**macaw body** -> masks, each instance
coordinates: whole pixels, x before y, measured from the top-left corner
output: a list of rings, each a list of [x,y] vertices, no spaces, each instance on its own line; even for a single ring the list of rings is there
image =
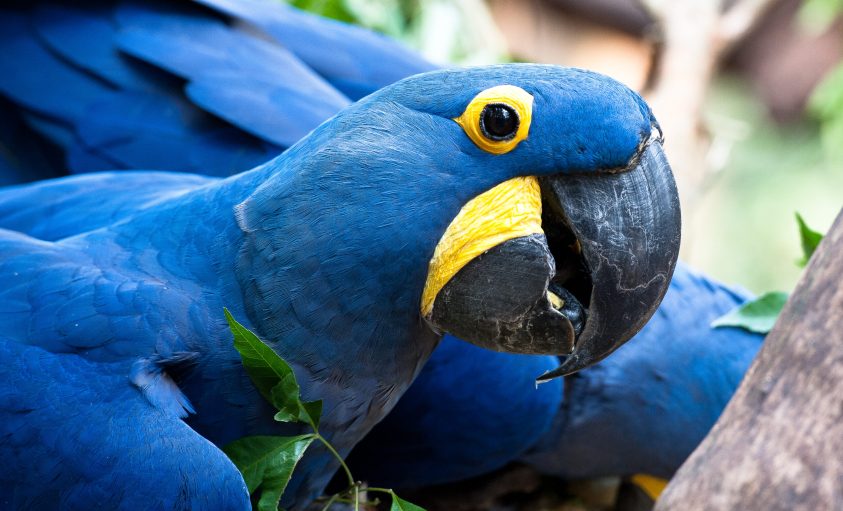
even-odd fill
[[[132,494],[126,485],[155,485],[144,473],[167,470],[168,465],[143,446],[155,444],[150,437],[172,437],[185,460],[167,472],[172,481],[148,507],[248,506],[248,495],[233,466],[217,454],[213,470],[228,471],[217,491],[195,499],[205,484],[200,453],[247,435],[297,433],[298,427],[274,423],[272,411],[245,375],[221,312],[226,307],[294,367],[305,399],[325,401],[321,432],[344,454],[391,409],[449,327],[446,320],[421,318],[420,301],[437,244],[465,204],[498,185],[527,174],[550,177],[595,167],[595,175],[630,161],[637,167],[650,161],[652,120],[637,96],[606,78],[584,72],[537,66],[515,66],[432,73],[400,82],[354,104],[280,156],[252,170],[227,179],[152,173],[129,174],[124,182],[107,173],[15,187],[2,192],[3,227],[24,230],[43,239],[12,230],[0,231],[4,342],[10,345],[2,392],[6,396],[3,457],[17,461],[0,474],[11,508],[59,501],[74,509],[89,506],[93,495],[117,488],[99,501],[105,507],[132,507],[145,493]],[[512,155],[490,157],[453,121],[478,92],[502,83],[523,85],[544,101],[532,121],[531,134]],[[554,134],[562,107],[575,125],[580,113],[605,112],[604,98],[621,110],[618,118],[589,129],[615,134],[619,144],[582,146],[585,153],[563,149],[571,142]],[[325,449],[310,449],[285,494],[284,505],[302,508],[321,491],[337,465]],[[80,410],[79,400],[56,400],[21,383],[33,358],[34,365],[65,372],[56,383],[100,394],[100,402]],[[125,415],[138,428],[111,441],[83,478],[74,469],[90,438],[111,438],[113,424],[107,417]],[[80,438],[45,420],[29,422],[21,408],[49,416],[74,415],[85,428]],[[582,90],[581,103],[556,104],[555,90]],[[99,187],[99,202],[72,191]],[[135,466],[134,478],[126,478],[112,463]],[[595,293],[618,289],[595,277]],[[51,193],[63,197],[56,205],[43,199]],[[45,486],[38,474],[55,474]],[[590,341],[580,341],[576,347],[591,349]],[[144,192],[140,181],[155,183]],[[482,272],[483,259],[471,267]]]
[[[395,409],[354,450],[348,463],[366,480],[396,487],[419,487],[471,478],[519,459],[541,473],[570,480],[642,474],[669,479],[705,436],[733,394],[763,341],[763,336],[734,328],[710,328],[711,321],[747,301],[749,294],[726,287],[679,264],[667,294],[654,317],[630,342],[604,361],[564,379],[564,385],[535,387],[507,376],[554,363],[545,357],[489,352],[447,336]]]
[[[0,92],[4,96],[0,164],[11,181],[71,172],[122,168],[188,170],[202,175],[147,171],[103,173],[70,177],[0,190],[0,314],[5,321],[0,386],[0,455],[9,462],[0,469],[5,507],[244,509],[250,504],[243,480],[217,447],[249,434],[297,434],[298,426],[279,424],[243,370],[221,311],[226,307],[292,365],[306,399],[325,401],[321,431],[344,455],[396,404],[444,333],[458,329],[474,342],[514,351],[572,353],[556,375],[580,369],[618,348],[650,315],[666,289],[679,244],[676,192],[661,150],[658,125],[641,97],[609,79],[586,71],[527,65],[429,73],[399,82],[350,105],[351,101],[431,65],[382,37],[346,25],[325,22],[272,2],[204,0],[188,5],[159,2],[41,6],[3,12],[0,23]],[[441,241],[468,204],[503,185],[526,179],[548,207],[539,231],[502,240],[446,279],[427,313],[420,306]],[[321,491],[337,465],[326,450],[312,446],[294,474],[281,505],[301,509]],[[575,271],[588,318],[554,308],[550,292],[562,292]],[[511,260],[531,268],[536,296],[498,285]],[[479,119],[489,105],[517,116],[518,137],[503,122],[493,138]],[[545,390],[545,401],[524,408],[538,430],[549,425],[557,395]],[[522,386],[557,359],[524,359],[512,376]],[[507,299],[468,306],[458,300],[480,293]],[[495,328],[498,339],[474,334],[472,324]],[[22,129],[27,140],[50,143],[43,152],[20,143]],[[570,239],[583,241],[580,253],[566,253]],[[332,45],[329,59],[326,55],[315,42]],[[624,209],[606,197],[626,197]],[[493,90],[501,104],[483,100]]]

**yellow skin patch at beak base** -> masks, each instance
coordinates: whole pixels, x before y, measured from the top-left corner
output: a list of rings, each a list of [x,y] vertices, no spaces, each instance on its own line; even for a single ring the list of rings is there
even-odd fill
[[[473,142],[480,148],[492,154],[504,154],[512,150],[529,135],[532,114],[533,96],[518,87],[510,85],[500,85],[482,91],[475,96],[460,117],[453,119],[458,123]],[[518,129],[513,138],[506,140],[491,140],[484,135],[480,125],[480,117],[485,107],[491,104],[503,104],[509,106],[517,113],[519,122]]]
[[[632,483],[637,486],[654,501],[658,500],[668,483],[668,480],[645,474],[635,474],[631,479]]]
[[[421,314],[426,317],[431,314],[436,296],[452,277],[469,262],[486,251],[508,240],[529,235],[543,233],[541,226],[541,192],[537,178],[530,176],[510,179],[485,192],[466,203],[450,224],[437,245],[431,260],[421,302]]]

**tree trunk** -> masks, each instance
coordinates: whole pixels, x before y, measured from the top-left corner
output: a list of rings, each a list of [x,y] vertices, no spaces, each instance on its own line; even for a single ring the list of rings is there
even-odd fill
[[[842,210],[830,231],[814,255],[802,278],[735,395],[710,433],[680,469],[657,504],[656,510],[843,510],[843,214]]]

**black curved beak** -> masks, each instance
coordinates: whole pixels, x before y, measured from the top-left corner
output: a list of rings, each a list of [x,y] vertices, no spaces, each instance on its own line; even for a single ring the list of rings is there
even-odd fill
[[[548,178],[542,185],[550,191],[550,215],[558,215],[570,228],[579,243],[592,283],[592,288],[587,310],[588,318],[573,350],[558,368],[539,377],[542,381],[576,372],[605,358],[636,334],[654,314],[667,290],[678,258],[681,222],[678,194],[671,170],[659,140],[650,140],[632,169],[614,174]]]
[[[538,382],[569,374],[594,364],[610,354],[639,331],[656,310],[667,290],[678,255],[680,234],[680,211],[675,183],[659,139],[650,139],[627,169],[619,171],[576,175],[559,175],[542,178],[542,234],[508,240],[476,258],[459,271],[437,294],[430,320],[435,327],[474,343],[494,350],[524,353],[560,354],[566,357],[559,368],[538,377]]]

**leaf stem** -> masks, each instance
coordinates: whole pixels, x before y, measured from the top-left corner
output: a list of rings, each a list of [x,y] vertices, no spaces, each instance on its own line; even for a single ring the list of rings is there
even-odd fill
[[[330,443],[316,430],[315,432],[315,436],[334,456],[339,462],[342,468],[346,475],[350,486],[356,486],[356,484],[349,468],[343,459]]]
[[[395,492],[391,489],[375,487],[367,487],[366,489],[367,491],[376,492],[386,493],[391,495]]]
[[[354,509],[355,511],[359,511],[359,485],[355,483],[353,487],[354,497]]]
[[[325,505],[322,509],[321,511],[328,511],[331,506],[338,500],[341,494],[337,492],[337,494],[332,495]]]

